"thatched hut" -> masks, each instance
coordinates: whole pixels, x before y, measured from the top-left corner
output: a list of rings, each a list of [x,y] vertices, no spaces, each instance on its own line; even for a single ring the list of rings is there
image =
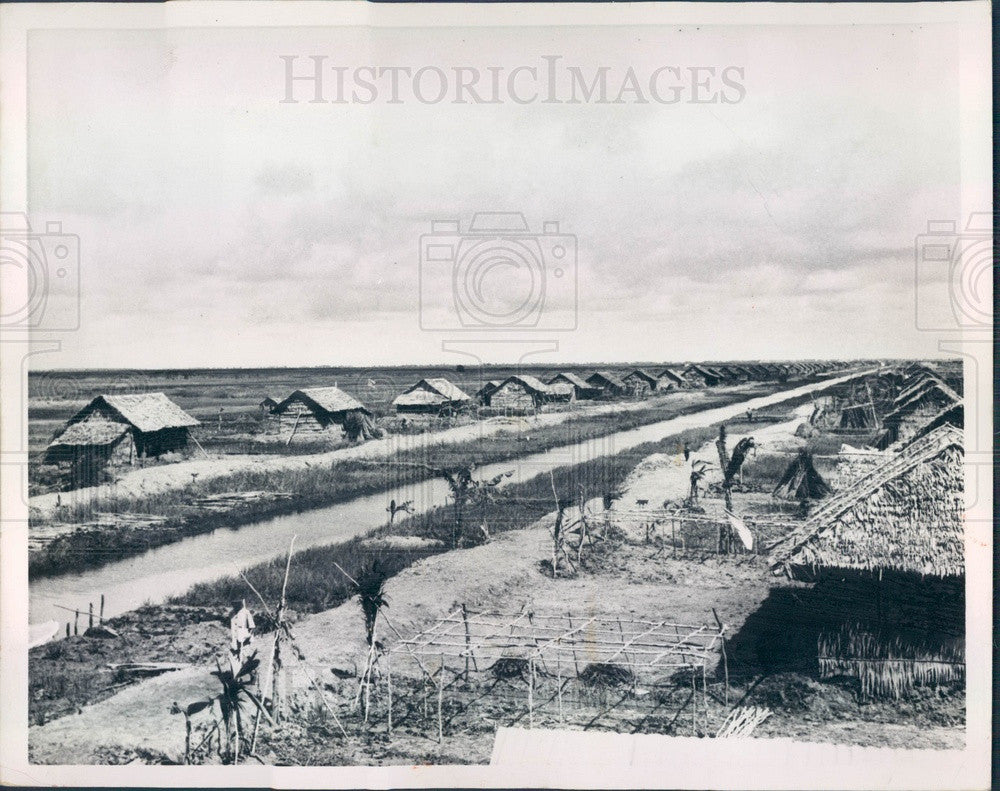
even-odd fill
[[[677,372],[670,368],[665,368],[657,374],[658,380],[657,390],[665,390],[683,388],[689,386],[687,381]]]
[[[335,386],[297,389],[274,408],[272,415],[276,425],[276,433],[290,443],[294,439],[318,439],[341,433],[367,438],[375,434],[371,411],[352,396]]]
[[[714,365],[711,370],[721,375],[726,382],[742,382],[747,380],[746,372],[736,366],[730,365]]]
[[[772,569],[798,580],[816,582],[809,623],[817,649],[819,676],[855,676],[864,694],[900,696],[917,684],[958,681],[964,678],[964,456],[962,431],[944,424],[885,461],[847,489],[826,501],[804,524],[772,548]]]
[[[628,392],[627,386],[618,376],[606,371],[598,371],[587,377],[586,381],[590,386],[599,390],[602,397],[616,397],[624,395]]]
[[[490,398],[495,391],[503,384],[503,380],[488,380],[476,393],[476,397],[480,404],[489,406],[490,402]]]
[[[629,393],[634,396],[645,396],[657,390],[658,379],[642,369],[635,369],[622,377],[622,381],[625,385]]]
[[[67,421],[66,425],[49,444],[44,457],[47,464],[69,464],[74,478],[82,482],[94,480],[97,472],[105,467],[132,464],[139,458],[156,456],[185,448],[189,438],[189,429],[201,424],[161,392],[153,393],[98,396]]]
[[[508,377],[490,396],[489,405],[494,408],[507,410],[515,412],[526,412],[536,410],[545,403],[553,399],[556,394],[550,387],[533,376],[521,374]]]
[[[398,413],[407,413],[414,414],[425,413],[438,414],[446,410],[454,410],[462,407],[470,403],[472,399],[458,387],[445,378],[426,378],[420,380],[394,399],[393,403]]]
[[[555,391],[560,394],[570,394],[569,400],[584,400],[597,398],[600,394],[600,389],[592,386],[578,375],[570,372],[560,372],[546,382]]]
[[[274,409],[278,404],[275,398],[265,397],[259,404],[258,406],[262,414],[266,415],[272,413]]]
[[[934,380],[923,385],[904,399],[897,399],[895,408],[883,418],[884,434],[878,438],[877,447],[886,448],[898,442],[904,442],[913,436],[942,411],[961,402],[961,397],[947,385],[939,380]]]
[[[690,385],[694,387],[714,387],[722,384],[724,380],[723,375],[710,369],[705,366],[693,364],[689,364],[683,370],[681,374]]]
[[[960,429],[964,429],[964,403],[961,401],[943,409],[929,420],[925,425],[916,431],[912,437],[901,444],[898,450],[902,451],[931,432],[942,426],[948,425]]]

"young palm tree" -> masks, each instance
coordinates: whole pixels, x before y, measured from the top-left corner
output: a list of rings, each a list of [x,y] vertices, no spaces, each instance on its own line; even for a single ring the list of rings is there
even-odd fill
[[[353,591],[358,595],[365,622],[366,638],[369,647],[365,669],[361,677],[355,704],[359,704],[364,700],[364,717],[366,724],[368,719],[371,686],[378,672],[377,664],[382,645],[376,638],[376,628],[379,613],[388,606],[388,599],[385,592],[385,584],[390,575],[377,558],[369,564],[363,567],[352,583]]]
[[[380,611],[388,606],[388,600],[384,588],[386,582],[390,576],[379,560],[375,559],[369,564],[361,569],[354,581],[352,587],[359,598],[365,621],[366,639],[369,646],[373,646],[377,618]]]

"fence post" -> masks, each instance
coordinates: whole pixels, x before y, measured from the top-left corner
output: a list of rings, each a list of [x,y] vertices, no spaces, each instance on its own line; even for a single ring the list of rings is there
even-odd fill
[[[386,658],[386,671],[387,693],[387,732],[391,737],[392,731],[392,709],[393,705],[392,686],[391,661],[391,653],[387,653]]]
[[[535,675],[535,669],[534,658],[529,659],[529,686],[528,695],[529,717],[529,729],[533,729],[534,719],[533,715],[534,709],[534,697]]]
[[[441,658],[441,664],[439,673],[438,696],[438,740],[439,744],[443,744],[443,700],[444,678],[444,671],[445,667],[444,660],[444,656],[442,653]]]

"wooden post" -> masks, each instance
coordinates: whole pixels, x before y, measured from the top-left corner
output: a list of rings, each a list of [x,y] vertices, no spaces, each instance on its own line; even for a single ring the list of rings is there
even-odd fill
[[[442,653],[441,658],[441,664],[439,673],[438,694],[438,740],[439,744],[443,744],[443,701],[444,679],[444,671],[445,667],[444,660],[444,656]]]
[[[725,704],[728,709],[729,703],[729,680],[728,665],[726,649],[726,640],[724,636],[721,639],[721,655],[724,671],[725,693]]]
[[[104,616],[105,598],[103,592],[100,597],[99,622],[99,623],[103,623]]]
[[[66,637],[69,638],[71,633],[70,629],[70,625],[68,621],[66,623]]]
[[[387,732],[391,737],[392,731],[392,709],[393,705],[392,688],[391,661],[390,654],[386,654],[386,670],[387,692]]]
[[[78,635],[78,623],[79,611],[74,610],[74,614],[73,631],[74,636]]]
[[[572,650],[574,664],[574,668],[577,676],[579,676],[579,671],[580,673],[575,646]],[[570,630],[573,630],[573,622],[572,618],[570,614],[568,614],[567,619]]]
[[[557,651],[556,656],[557,689],[559,714],[560,722],[565,723],[563,707],[562,689],[561,666],[561,659],[560,661],[561,652]]]
[[[528,696],[529,718],[529,729],[533,728],[534,719],[533,715],[534,711],[534,697],[535,675],[535,669],[534,658],[529,659],[529,683]]]
[[[705,717],[706,724],[708,720],[708,699],[707,686],[706,667],[703,659],[702,670],[703,698],[703,709]]]
[[[89,608],[88,619],[88,628],[92,628],[94,624],[94,610],[93,601],[88,603]]]
[[[693,666],[690,666],[691,673],[692,689],[691,703],[692,707],[692,719],[691,723],[692,731],[692,735],[696,735],[697,700],[696,693],[695,671]]]
[[[468,684],[469,678],[469,664],[471,652],[471,638],[467,615],[467,610],[464,601],[461,606],[462,616],[464,625],[465,633],[466,654],[465,661],[464,680],[466,684]]]

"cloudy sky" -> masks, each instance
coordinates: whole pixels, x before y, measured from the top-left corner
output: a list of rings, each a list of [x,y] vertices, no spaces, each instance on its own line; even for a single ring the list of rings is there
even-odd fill
[[[936,355],[937,339],[914,329],[914,238],[931,219],[958,219],[961,212],[957,32],[949,27],[888,26],[442,30],[256,30],[34,34],[29,55],[29,206],[35,220],[57,219],[80,238],[80,325],[43,364],[48,367],[143,367],[390,364],[451,361],[441,342],[469,335],[421,328],[421,298],[428,314],[454,307],[448,287],[421,286],[421,240],[435,220],[460,220],[463,232],[476,211],[521,211],[534,232],[553,219],[576,239],[577,257],[540,307],[556,325],[575,304],[576,330],[505,333],[503,339],[557,339],[559,360],[578,361]],[[589,74],[607,65],[614,94],[631,66],[640,84],[660,66],[738,68],[741,102],[692,103],[689,85],[679,103],[579,103],[421,104],[408,93],[402,102],[314,103],[308,87],[296,86],[297,104],[285,103],[285,55],[297,55],[301,73],[314,53],[350,71],[364,65],[512,70],[554,55]],[[486,300],[519,293],[521,273],[501,267],[486,274]],[[55,295],[49,309],[65,310],[67,295]]]

